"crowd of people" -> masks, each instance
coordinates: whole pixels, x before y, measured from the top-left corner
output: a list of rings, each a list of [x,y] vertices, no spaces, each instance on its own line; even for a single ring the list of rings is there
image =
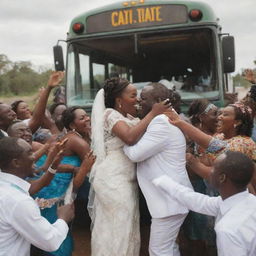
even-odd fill
[[[150,256],[190,255],[211,256],[256,255],[256,178],[255,174],[256,148],[256,85],[252,85],[250,90],[244,99],[220,108],[205,99],[193,100],[186,115],[180,111],[180,97],[177,92],[160,83],[150,83],[143,88],[138,100],[136,87],[127,80],[116,75],[106,80],[96,96],[90,117],[82,107],[77,106],[67,107],[62,93],[54,93],[60,98],[48,107],[49,96],[52,90],[59,87],[64,76],[64,72],[52,72],[46,87],[40,91],[39,99],[32,112],[25,101],[18,100],[10,104],[0,103],[0,256],[38,256],[42,255],[71,256],[74,244],[69,223],[74,219],[74,204],[79,188],[85,184],[90,185],[89,200],[87,209],[91,218],[91,256],[139,256],[141,244],[140,226],[139,193],[143,193],[151,218],[148,250]],[[245,75],[247,80],[256,83],[252,70],[246,70]]]

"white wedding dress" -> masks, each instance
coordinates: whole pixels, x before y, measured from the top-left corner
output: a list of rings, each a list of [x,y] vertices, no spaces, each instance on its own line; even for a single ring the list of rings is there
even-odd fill
[[[111,132],[114,125],[119,121],[125,121],[129,126],[136,125],[140,119],[136,118],[126,118],[116,110],[108,108],[104,111],[103,120],[104,132],[105,158],[96,168],[92,185],[95,192],[94,205],[93,203],[94,213],[94,219],[91,244],[92,248],[92,256],[138,256],[140,249],[139,210],[138,188],[135,170],[135,164],[131,162],[123,152],[124,142]]]

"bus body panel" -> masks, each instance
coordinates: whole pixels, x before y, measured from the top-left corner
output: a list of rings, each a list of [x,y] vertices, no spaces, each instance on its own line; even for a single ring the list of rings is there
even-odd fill
[[[200,24],[209,23],[213,23],[217,24],[218,20],[214,13],[212,9],[208,4],[199,2],[187,1],[147,1],[143,4],[140,4],[136,6],[131,6],[127,7],[122,4],[125,2],[122,2],[115,4],[104,6],[84,13],[78,16],[72,20],[69,30],[67,40],[81,37],[87,35],[86,30],[86,20],[91,16],[110,11],[110,12],[114,12],[117,10],[124,10],[134,8],[145,8],[148,6],[163,6],[167,5],[171,6],[180,5],[187,7],[187,13],[194,9],[204,10],[203,13],[202,19],[200,20]],[[85,30],[83,34],[78,34],[74,33],[73,29],[73,25],[79,22],[85,25]],[[128,29],[125,30],[126,33],[144,30],[144,28],[133,29]],[[195,25],[198,22],[194,22],[188,19],[185,26]],[[119,33],[123,31],[123,29],[113,31],[108,31],[108,33]],[[89,36],[103,35],[105,32],[99,33],[93,33]],[[166,26],[152,26],[151,29],[163,28]],[[177,24],[178,27],[185,24]]]

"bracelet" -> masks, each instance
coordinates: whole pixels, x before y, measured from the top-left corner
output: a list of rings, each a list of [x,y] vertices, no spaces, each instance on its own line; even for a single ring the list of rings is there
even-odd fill
[[[52,174],[56,174],[57,170],[58,169],[54,169],[50,166],[48,169],[48,173],[49,172]]]

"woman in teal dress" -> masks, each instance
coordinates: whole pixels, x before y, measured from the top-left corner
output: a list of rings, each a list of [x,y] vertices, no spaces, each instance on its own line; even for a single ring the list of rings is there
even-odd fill
[[[67,165],[75,167],[80,167],[77,172],[57,172],[54,177],[49,186],[45,187],[38,192],[34,196],[41,210],[41,214],[51,223],[54,223],[57,219],[57,207],[59,203],[63,202],[66,193],[70,188],[70,184],[74,185],[71,191],[76,192],[81,185],[85,182],[88,182],[86,176],[90,169],[94,161],[94,157],[90,153],[89,143],[90,119],[84,110],[78,107],[71,107],[64,111],[62,118],[63,123],[68,132],[62,139],[68,138],[65,148],[63,160],[62,158],[60,165],[61,166]],[[70,232],[58,250],[54,252],[43,252],[43,255],[64,256],[72,256],[73,242],[71,234]],[[38,169],[44,164],[46,157],[44,154],[36,164]]]
[[[73,173],[56,173],[53,179],[50,184],[42,189],[37,193],[33,196],[37,202],[40,208],[41,214],[44,217],[52,224],[58,219],[57,212],[57,208],[58,204],[62,202],[64,199],[65,194],[71,182],[73,177]],[[46,256],[50,255],[59,256],[68,256],[72,255],[73,247],[73,241],[71,233],[69,232],[66,238],[61,245],[57,251],[49,253],[47,252],[42,253]],[[75,155],[71,156],[64,156],[60,164],[66,164],[71,165],[75,167],[80,167],[81,161],[79,157]],[[42,162],[43,164],[46,157],[45,154],[36,164],[39,168],[41,165]],[[42,172],[38,177],[39,177],[44,173]]]

